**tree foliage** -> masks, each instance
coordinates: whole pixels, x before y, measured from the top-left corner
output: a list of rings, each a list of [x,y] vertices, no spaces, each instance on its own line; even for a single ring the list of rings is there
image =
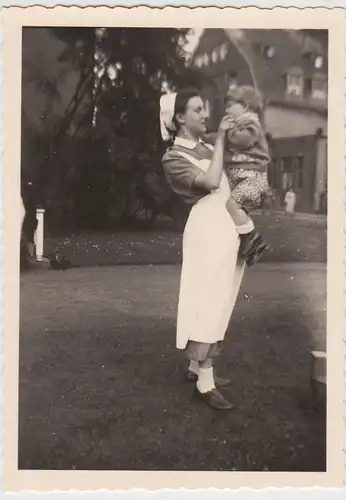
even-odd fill
[[[106,221],[110,212],[116,213],[119,219],[125,220],[147,213],[153,219],[160,211],[174,217],[178,209],[177,201],[168,188],[162,174],[160,162],[165,146],[161,141],[159,131],[159,101],[164,84],[173,89],[182,86],[199,84],[193,72],[186,67],[183,47],[188,29],[140,28],[50,28],[47,43],[61,43],[62,49],[51,63],[56,69],[55,74],[35,59],[34,51],[27,51],[28,56],[22,64],[27,68],[32,64],[37,65],[35,74],[39,96],[49,104],[53,115],[54,104],[63,101],[64,81],[73,74],[78,75],[74,89],[59,118],[45,121],[38,134],[23,111],[23,140],[33,144],[39,139],[44,143],[40,150],[45,159],[43,187],[48,205],[64,197],[70,200],[69,206],[77,219],[77,224],[97,226]],[[24,80],[33,72],[23,71]]]

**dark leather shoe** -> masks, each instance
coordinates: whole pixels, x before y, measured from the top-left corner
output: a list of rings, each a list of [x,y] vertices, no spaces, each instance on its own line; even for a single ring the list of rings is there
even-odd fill
[[[225,387],[230,385],[231,384],[231,380],[229,379],[223,378],[216,376],[214,376],[214,381],[216,386],[219,387]],[[197,374],[193,373],[195,372],[188,371],[187,377],[188,381],[195,382],[197,382],[198,379]]]
[[[250,267],[259,261],[264,251],[272,251],[272,247],[264,242],[262,244],[257,247],[254,251],[247,256],[245,260],[247,265]]]
[[[240,239],[239,254],[243,257],[247,257],[252,253],[259,247],[259,245],[263,244],[263,236],[259,234],[256,230],[254,230],[249,233],[240,235]]]
[[[217,389],[214,389],[205,393],[201,393],[196,388],[196,397],[205,403],[212,408],[216,410],[223,411],[229,411],[234,409],[234,405],[227,401]]]

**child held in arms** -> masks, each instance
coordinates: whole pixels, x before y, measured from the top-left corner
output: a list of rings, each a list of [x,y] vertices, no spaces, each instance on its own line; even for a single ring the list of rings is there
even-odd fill
[[[267,166],[270,160],[266,138],[260,119],[263,108],[263,102],[258,92],[252,86],[236,86],[229,89],[226,100],[226,111],[233,119],[233,126],[227,132],[225,156],[225,169],[230,183],[231,195],[227,203],[227,208],[236,226],[241,239],[240,252],[245,258],[248,265],[254,264],[260,257],[264,250],[270,250],[262,235],[257,232],[254,226],[253,220],[249,217],[248,212],[261,206],[263,197],[269,188],[267,178]]]

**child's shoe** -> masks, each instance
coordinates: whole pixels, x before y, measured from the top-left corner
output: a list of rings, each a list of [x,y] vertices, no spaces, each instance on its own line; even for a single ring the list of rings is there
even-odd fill
[[[264,251],[272,251],[272,247],[264,242],[260,245],[252,252],[245,258],[246,263],[249,267],[253,265],[260,260],[261,257]]]
[[[260,234],[254,229],[250,232],[245,234],[240,234],[240,239],[239,254],[243,257],[247,257],[257,249],[265,243],[262,235]]]

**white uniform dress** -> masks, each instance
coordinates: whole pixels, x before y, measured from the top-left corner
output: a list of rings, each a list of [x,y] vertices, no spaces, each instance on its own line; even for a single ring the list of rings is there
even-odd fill
[[[232,219],[226,209],[226,202],[230,195],[229,184],[225,173],[223,173],[219,189],[201,198],[192,208],[185,227],[183,238],[183,260],[181,276],[177,323],[177,349],[185,349],[189,341],[211,344],[223,341],[239,290],[244,270],[244,260],[238,259],[239,237]],[[205,171],[209,166],[211,160],[198,160],[186,153],[179,153],[196,166]]]

